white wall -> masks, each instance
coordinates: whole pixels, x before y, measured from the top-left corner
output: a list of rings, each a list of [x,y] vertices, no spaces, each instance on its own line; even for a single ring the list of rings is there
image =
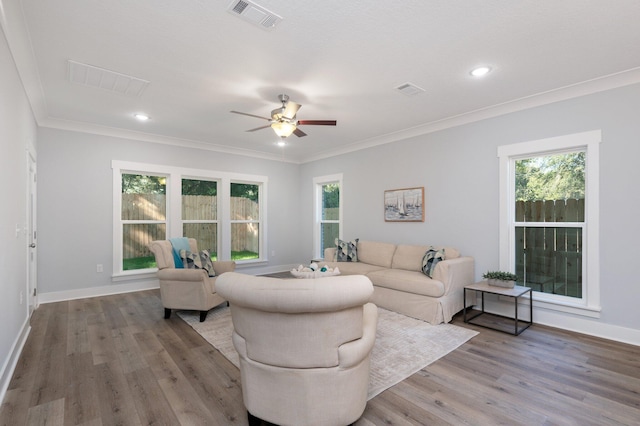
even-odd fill
[[[79,296],[91,294],[91,289],[113,286],[110,274],[113,256],[112,219],[112,160],[127,161],[268,176],[268,195],[267,235],[269,262],[253,268],[239,270],[252,273],[286,269],[299,262],[295,243],[300,230],[297,197],[299,190],[297,165],[234,155],[68,131],[42,128],[38,132],[39,150],[39,254],[38,261],[39,291],[45,301],[67,297],[75,291]],[[96,264],[104,264],[104,273],[96,273]]]
[[[498,267],[499,199],[497,146],[598,129],[602,130],[600,166],[601,294],[602,313],[599,321],[566,315],[545,322],[599,335],[613,332],[627,336],[622,339],[640,341],[640,311],[636,308],[640,295],[640,280],[635,260],[640,234],[640,222],[636,216],[640,208],[640,195],[636,185],[640,180],[640,118],[640,83],[506,115],[429,134],[392,144],[305,164],[301,168],[301,215],[304,219],[303,228],[310,229],[312,225],[311,204],[312,177],[340,172],[344,174],[344,237],[403,243],[452,245],[476,259],[476,278],[480,279],[483,272]],[[383,190],[411,187],[425,186],[426,219],[424,223],[385,223],[383,217]],[[312,235],[309,230],[305,235],[303,252],[312,253]],[[546,313],[536,312],[542,319]]]
[[[0,329],[0,400],[4,395],[19,348],[28,330],[28,311],[26,299],[28,287],[27,282],[27,234],[25,230],[27,223],[27,149],[35,150],[35,122],[14,63],[9,51],[4,33],[0,29],[0,192],[2,199],[0,210],[0,312],[2,312],[2,325]],[[20,228],[20,233],[16,236],[16,226]],[[23,304],[20,303],[20,292],[23,296]]]

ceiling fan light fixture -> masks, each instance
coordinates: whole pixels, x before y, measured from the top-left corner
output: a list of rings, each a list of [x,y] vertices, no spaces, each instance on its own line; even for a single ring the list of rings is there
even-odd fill
[[[295,124],[285,121],[277,121],[273,123],[272,122],[271,127],[278,136],[282,138],[285,138],[291,135],[296,129]]]

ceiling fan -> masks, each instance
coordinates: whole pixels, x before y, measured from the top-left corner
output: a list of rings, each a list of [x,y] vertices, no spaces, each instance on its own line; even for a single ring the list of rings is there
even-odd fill
[[[232,113],[253,117],[269,121],[270,124],[248,130],[246,132],[251,132],[271,127],[279,137],[285,138],[293,134],[301,138],[307,135],[297,127],[301,125],[319,125],[336,126],[337,120],[297,120],[296,115],[301,105],[289,100],[289,96],[283,93],[277,97],[281,101],[282,106],[271,111],[271,118],[268,118],[252,114],[236,111],[229,111]]]

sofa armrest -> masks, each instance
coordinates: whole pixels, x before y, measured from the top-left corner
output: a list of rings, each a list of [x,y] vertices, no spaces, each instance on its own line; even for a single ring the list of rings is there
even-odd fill
[[[460,291],[467,285],[474,283],[474,258],[469,256],[442,261],[437,264],[434,272],[433,279],[440,281],[444,284],[445,290],[445,295],[453,292]]]
[[[172,268],[165,268],[157,272],[157,276],[159,280],[164,281],[186,281],[201,282],[205,280],[208,276],[205,270],[201,269],[194,269]]]
[[[361,338],[354,341],[343,344],[338,348],[339,362],[340,368],[350,368],[357,365],[368,356],[374,346],[376,334],[378,315],[377,305],[371,303],[366,303],[363,308],[363,334]]]
[[[236,267],[236,265],[235,261],[213,261],[213,266],[216,276],[226,272],[234,272]]]

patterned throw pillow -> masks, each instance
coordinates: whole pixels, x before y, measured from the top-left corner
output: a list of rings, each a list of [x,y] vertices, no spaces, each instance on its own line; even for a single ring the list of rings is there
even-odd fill
[[[215,273],[209,252],[207,250],[203,250],[198,253],[193,253],[187,250],[180,250],[180,256],[186,269],[203,269],[208,272],[209,277],[214,277]]]
[[[199,255],[190,251],[182,249],[180,252],[180,256],[186,269],[202,269],[202,266]]]
[[[423,258],[422,263],[422,272],[426,275],[431,278],[438,262],[445,259],[445,254],[444,249],[438,250],[437,251],[432,245],[426,252]]]
[[[202,267],[202,269],[205,269],[208,273],[209,277],[213,277],[215,276],[215,272],[211,258],[208,250],[202,250],[199,254]]]
[[[335,240],[336,248],[335,257],[334,261],[341,262],[358,262],[357,251],[357,244],[359,239],[349,242],[340,240],[336,238]]]

